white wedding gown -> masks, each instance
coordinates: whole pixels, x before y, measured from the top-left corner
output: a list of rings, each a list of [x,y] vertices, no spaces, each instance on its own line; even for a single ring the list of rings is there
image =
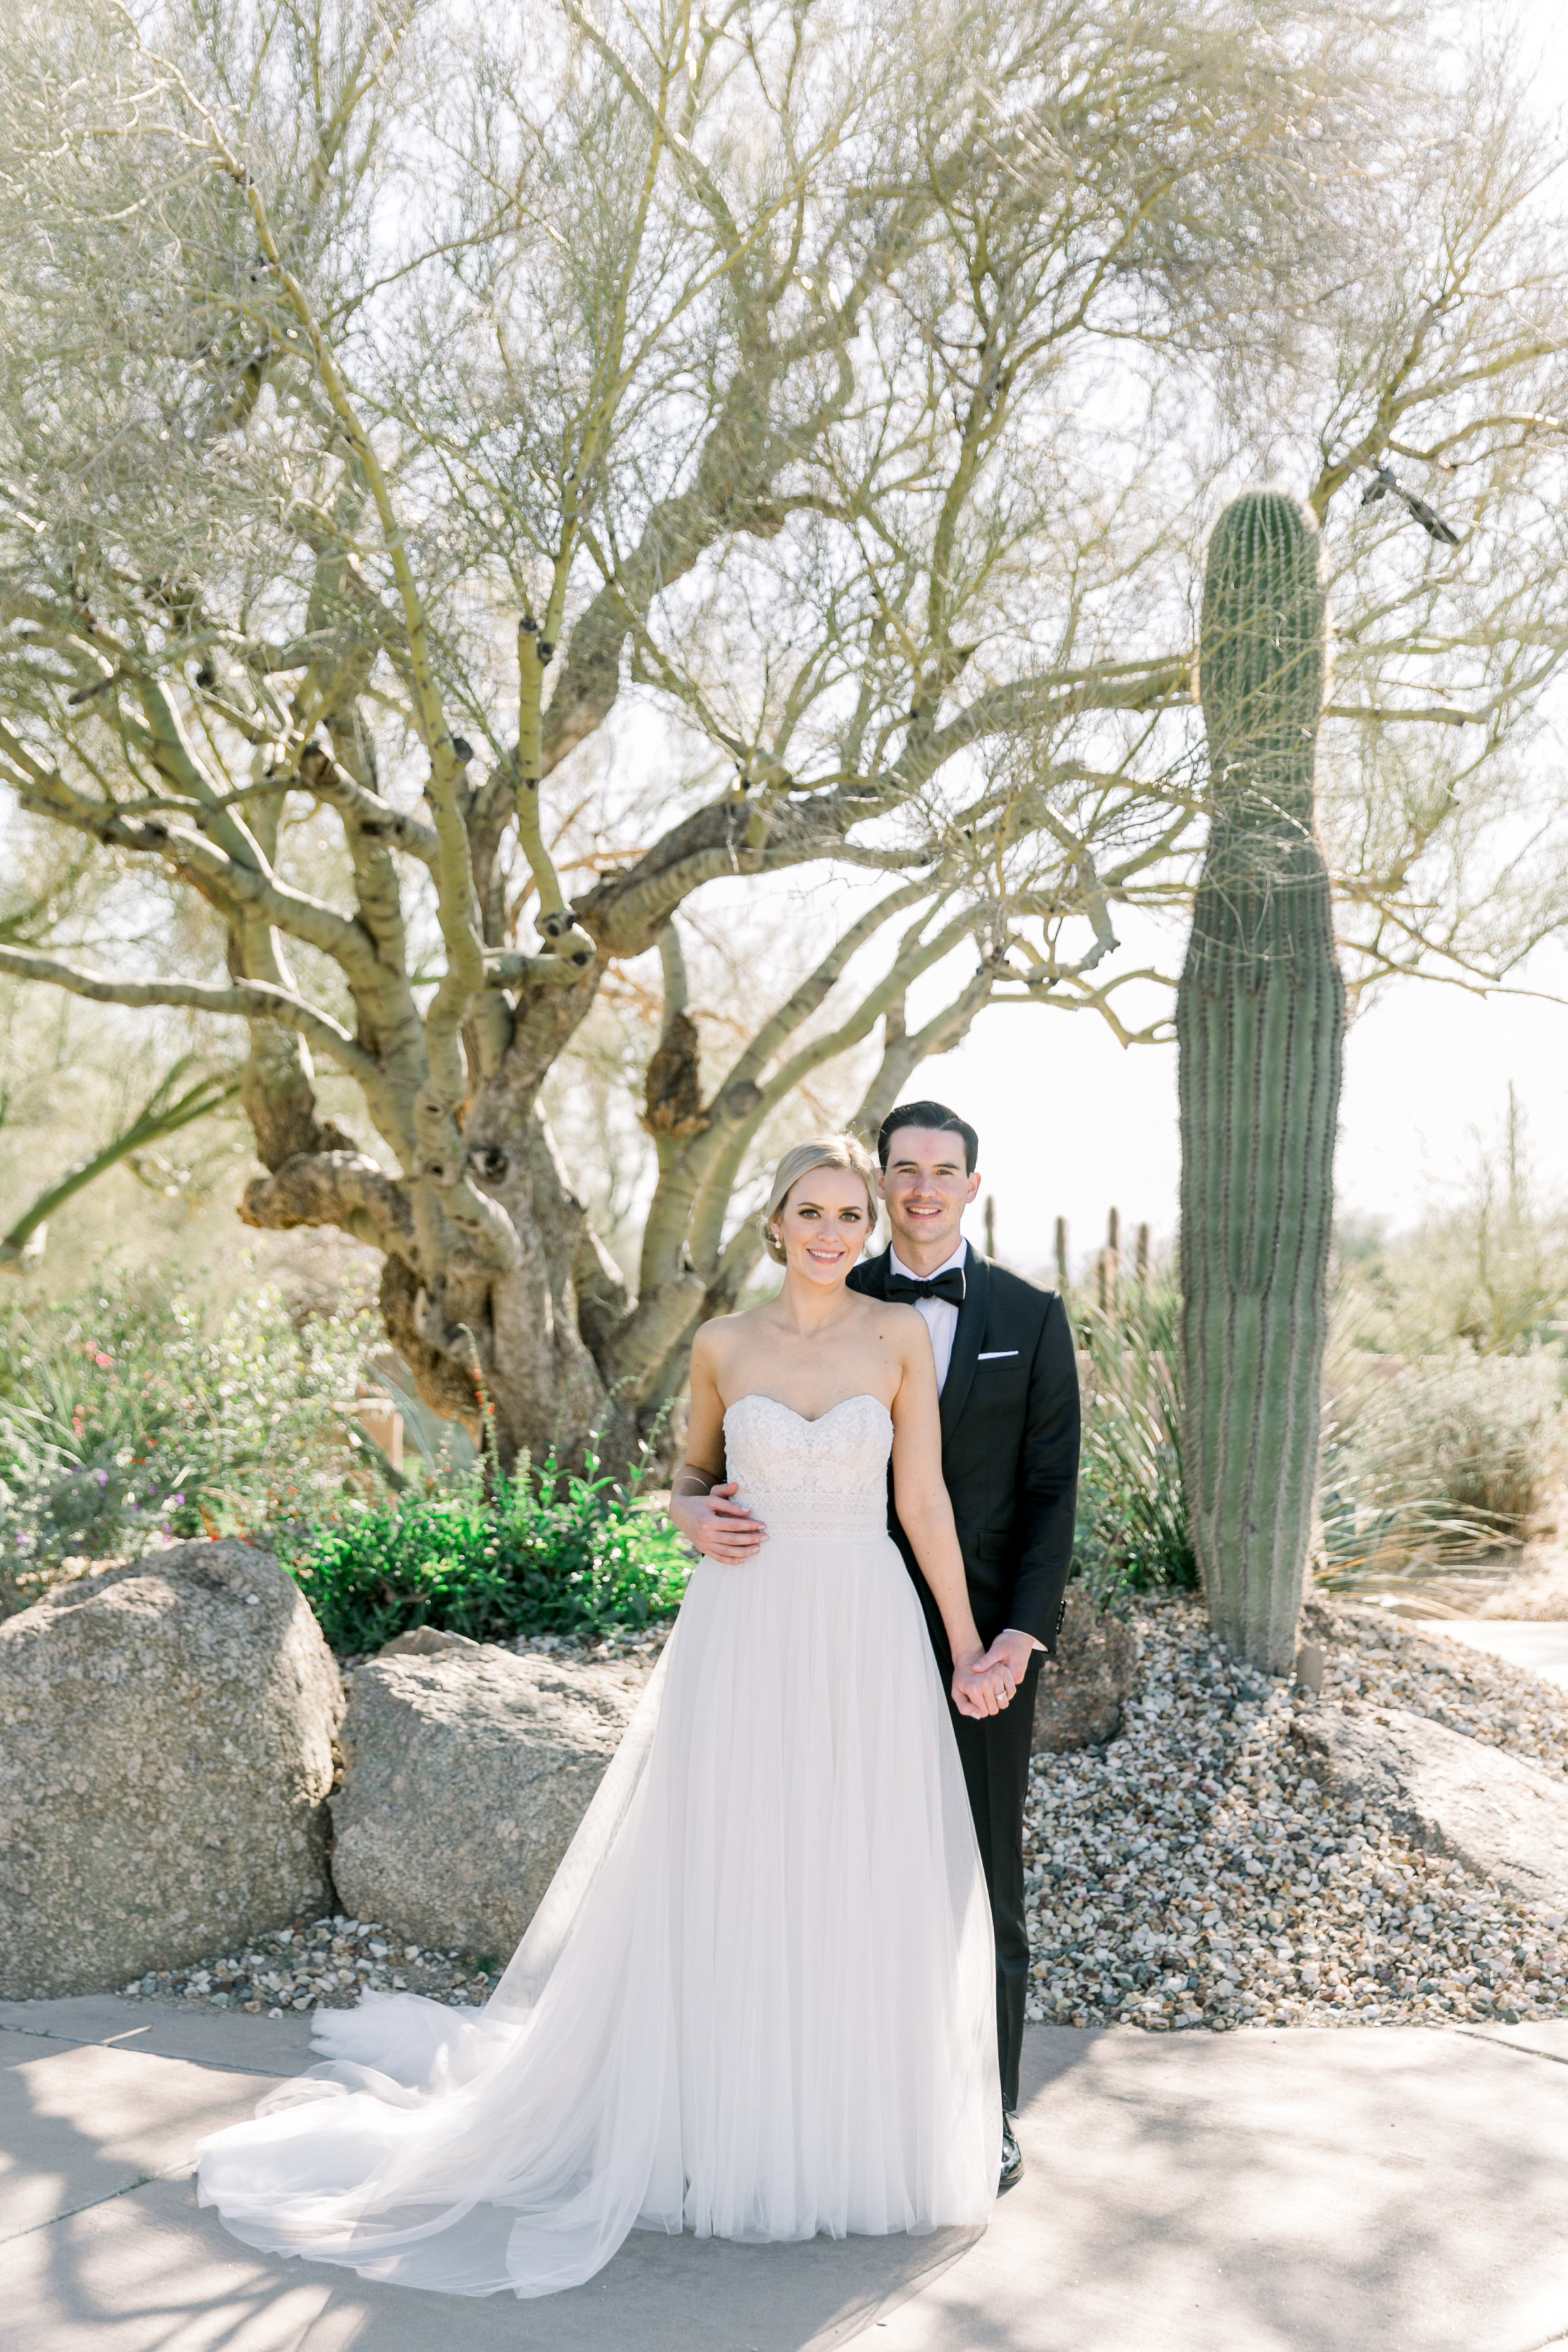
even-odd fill
[[[857,1395],[810,1423],[773,1399],[751,1395],[726,1414],[727,1466],[769,1537],[746,1565],[698,1564],[676,1626],[618,1752],[510,1968],[483,2011],[464,2013],[413,1995],[368,1992],[354,2010],[316,2012],[315,2042],[329,2062],[267,2097],[254,2120],[209,2137],[199,2148],[198,2194],[243,2242],[432,2291],[542,2294],[586,2281],[637,2226],[754,2241],[911,2231],[986,2221],[997,2182],[1001,2130],[991,1920],[961,1768],[921,1605],[885,1525],[890,1418],[878,1399]]]

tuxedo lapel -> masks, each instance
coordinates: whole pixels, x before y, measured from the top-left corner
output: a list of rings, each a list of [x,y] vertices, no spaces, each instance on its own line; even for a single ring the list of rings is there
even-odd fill
[[[889,1253],[885,1251],[875,1256],[862,1259],[849,1276],[849,1286],[864,1295],[886,1299],[889,1270]]]
[[[990,1264],[970,1245],[965,1261],[965,1296],[960,1309],[947,1375],[941,1393],[941,1423],[944,1445],[949,1444],[969,1398],[986,1321],[989,1297]]]

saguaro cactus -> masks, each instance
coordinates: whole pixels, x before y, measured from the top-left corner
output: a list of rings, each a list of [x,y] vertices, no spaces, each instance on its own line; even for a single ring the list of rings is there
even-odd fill
[[[1195,1544],[1214,1629],[1232,1650],[1272,1673],[1292,1663],[1315,1491],[1336,1122],[1341,1088],[1344,994],[1334,950],[1328,876],[1314,828],[1314,767],[1324,682],[1326,610],[1315,521],[1293,496],[1261,489],[1242,494],[1222,513],[1210,541],[1202,614],[1200,682],[1212,782],[1212,826],[1178,999],[1185,1455]]]

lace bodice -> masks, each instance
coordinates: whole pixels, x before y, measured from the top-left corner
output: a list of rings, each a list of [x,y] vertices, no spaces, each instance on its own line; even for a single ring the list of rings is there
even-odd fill
[[[888,1527],[886,1475],[892,1437],[891,1415],[878,1398],[863,1393],[846,1399],[815,1420],[807,1420],[775,1399],[756,1393],[731,1404],[724,1417],[727,1476],[739,1484],[740,1496],[767,1526],[770,1538],[808,1535],[859,1538],[886,1535]]]

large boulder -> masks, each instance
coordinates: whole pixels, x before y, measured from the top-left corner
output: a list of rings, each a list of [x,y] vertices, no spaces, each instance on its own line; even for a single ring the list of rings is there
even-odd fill
[[[1045,1661],[1037,1686],[1032,1745],[1034,1751],[1065,1752],[1111,1738],[1120,1728],[1123,1704],[1139,1685],[1141,1645],[1135,1629],[1122,1618],[1100,1611],[1080,1585],[1069,1588],[1055,1661]]]
[[[185,1543],[131,1566],[72,1582],[0,1625],[0,1998],[29,1999],[117,1989],[132,1978],[226,1949],[330,1902],[327,1799],[343,1693],[334,1663],[302,1594],[270,1555],[237,1541]]]
[[[1291,1732],[1306,1768],[1321,1783],[1349,1801],[1358,1801],[1414,1844],[1455,1858],[1478,1874],[1532,1902],[1568,1911],[1568,1781],[1536,1765],[1402,1708],[1318,1706],[1297,1716]]]
[[[636,1666],[574,1663],[425,1631],[401,1637],[353,1673],[342,1740],[348,1769],[332,1801],[334,1875],[341,1901],[352,1914],[393,1926],[424,1944],[506,1958],[518,1944],[621,1738],[646,1677]]]

